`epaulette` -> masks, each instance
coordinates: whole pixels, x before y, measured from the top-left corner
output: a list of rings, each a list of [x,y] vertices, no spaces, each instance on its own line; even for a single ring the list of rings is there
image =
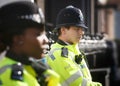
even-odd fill
[[[60,48],[62,49],[61,56],[64,57],[68,58],[68,48],[64,47]]]
[[[0,78],[0,86],[2,86],[2,82]]]
[[[22,81],[23,79],[23,65],[20,63],[16,63],[18,64],[13,64],[12,66],[11,79],[16,80],[18,80]]]

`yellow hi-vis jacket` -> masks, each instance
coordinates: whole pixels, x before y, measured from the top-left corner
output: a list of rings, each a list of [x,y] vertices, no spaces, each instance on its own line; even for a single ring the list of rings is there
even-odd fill
[[[0,86],[41,86],[38,82],[36,78],[37,75],[34,70],[30,65],[23,65],[23,73],[22,77],[23,79],[21,80],[17,80],[20,79],[19,75],[18,78],[18,79],[16,78],[18,77],[14,76],[15,79],[12,79],[11,77],[12,71],[11,67],[12,69],[12,65],[17,63],[19,63],[15,61],[10,59],[10,58],[5,57],[1,60],[3,61],[0,61]],[[47,82],[48,80],[48,82],[47,86],[60,86],[59,81],[59,75],[53,71],[48,69],[49,70],[47,70],[43,73],[47,75],[45,76],[49,76],[46,80]],[[20,73],[19,71],[18,73]]]
[[[60,75],[60,81],[62,85],[63,86],[102,86],[101,83],[97,82],[93,82],[91,76],[90,72],[88,68],[84,59],[84,56],[81,57],[82,59],[80,63],[78,65],[75,61],[75,56],[77,55],[81,55],[81,52],[80,52],[77,44],[71,45],[61,45],[58,43],[53,44],[51,45],[51,49],[49,53],[46,57],[47,57],[47,61],[48,65]],[[62,55],[63,52],[66,55]]]

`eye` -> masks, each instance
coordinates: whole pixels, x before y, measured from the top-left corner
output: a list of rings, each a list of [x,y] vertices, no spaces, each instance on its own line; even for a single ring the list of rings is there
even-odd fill
[[[76,27],[75,30],[78,31],[81,29],[78,27]]]
[[[77,30],[85,31],[84,30],[84,28],[78,27]]]
[[[38,36],[44,35],[48,35],[47,34],[46,32],[40,32],[35,34]]]
[[[43,33],[36,33],[36,36],[39,36]]]

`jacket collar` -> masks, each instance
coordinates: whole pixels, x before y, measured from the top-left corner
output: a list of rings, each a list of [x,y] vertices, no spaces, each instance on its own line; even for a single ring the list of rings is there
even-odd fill
[[[71,51],[76,53],[80,53],[79,49],[78,44],[71,44],[71,45],[66,43],[66,42],[63,41],[59,39],[58,38],[57,42],[59,45],[63,45],[60,47],[65,47],[69,49]]]
[[[67,45],[69,44],[65,42],[59,39],[58,38],[57,43],[59,43],[61,45]]]
[[[32,63],[30,62],[28,57],[23,55],[19,56],[21,55],[18,55],[11,51],[7,51],[6,56],[7,57],[18,62],[21,62],[22,64],[29,65]]]

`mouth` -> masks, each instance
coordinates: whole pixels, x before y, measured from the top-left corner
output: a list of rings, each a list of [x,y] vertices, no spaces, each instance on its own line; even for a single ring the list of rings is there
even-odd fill
[[[49,49],[43,49],[43,54],[47,54]]]
[[[82,35],[78,38],[81,39],[82,39]]]
[[[82,37],[78,37],[79,41],[81,38]]]
[[[43,54],[47,54],[49,50],[49,46],[48,45],[44,45],[43,48]]]

